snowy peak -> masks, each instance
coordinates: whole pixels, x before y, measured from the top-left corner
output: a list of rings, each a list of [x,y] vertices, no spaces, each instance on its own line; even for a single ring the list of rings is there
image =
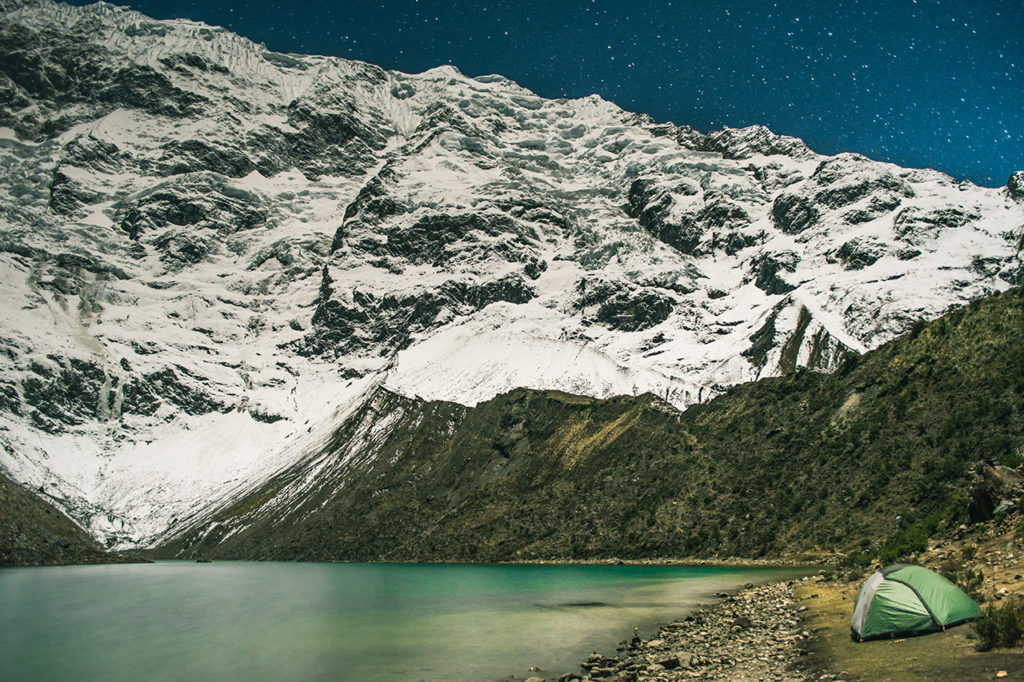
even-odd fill
[[[950,308],[1020,282],[1024,183],[1016,173],[1005,189],[981,189],[933,171],[903,169],[850,154],[826,157],[760,126],[705,133],[630,113],[598,97],[547,100],[498,75],[468,77],[449,65],[410,75],[332,57],[278,54],[219,28],[185,20],[159,21],[105,3],[79,8],[47,2],[6,3],[0,23],[0,154],[7,172],[0,179],[0,283],[6,304],[0,308],[0,465],[17,480],[44,489],[84,525],[111,544],[146,543],[173,523],[252,487],[321,446],[341,417],[361,407],[375,388],[471,405],[517,387],[555,389],[597,397],[650,392],[679,408],[710,397],[737,383],[807,367],[830,371],[848,351],[863,352]]]

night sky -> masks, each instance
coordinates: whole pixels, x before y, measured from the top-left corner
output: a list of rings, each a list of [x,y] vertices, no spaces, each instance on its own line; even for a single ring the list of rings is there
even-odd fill
[[[1011,172],[1024,167],[1024,0],[788,0],[651,1],[641,0],[517,0],[513,1],[413,0],[301,0],[269,2],[135,0],[134,8],[156,18],[184,17],[223,26],[278,51],[334,55],[367,61],[391,69],[414,73],[448,62],[470,76],[499,72],[544,97],[600,95],[627,109],[706,131],[719,127],[763,124],[778,132],[801,137],[815,150],[827,154],[850,151],[911,167],[929,167],[988,186],[1004,185]]]

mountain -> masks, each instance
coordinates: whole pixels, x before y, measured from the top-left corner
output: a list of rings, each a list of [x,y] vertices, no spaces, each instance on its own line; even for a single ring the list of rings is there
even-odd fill
[[[76,8],[40,0],[4,0],[0,29],[0,269],[5,303],[0,310],[0,467],[10,478],[44,494],[109,547],[148,546],[297,471],[355,422],[386,406],[363,437],[372,439],[422,404],[456,403],[453,414],[521,388],[572,393],[600,400],[651,393],[672,409],[704,402],[745,381],[793,373],[801,367],[828,371],[927,320],[1020,282],[1024,190],[1016,174],[1005,188],[980,188],[934,171],[905,169],[850,154],[827,157],[760,127],[704,133],[622,110],[598,97],[546,100],[500,76],[467,77],[449,66],[409,75],[339,58],[275,53],[222,29],[184,20],[160,21],[105,3]]]
[[[192,557],[325,560],[508,560],[675,557],[788,556],[865,550],[897,556],[938,530],[950,533],[962,523],[989,518],[1002,494],[1015,504],[1021,491],[974,484],[973,475],[994,464],[1024,464],[1024,351],[1018,341],[1024,329],[1024,289],[1017,288],[928,323],[862,357],[849,356],[834,374],[801,371],[734,387],[726,394],[680,413],[652,394],[601,399],[520,388],[470,408],[450,402],[411,400],[381,388],[364,408],[343,423],[329,443],[247,495],[230,502],[169,538],[160,553],[169,558]]]
[[[0,474],[0,566],[25,566],[105,563],[125,561],[125,557],[105,552],[98,542],[84,531],[71,519],[36,495]]]

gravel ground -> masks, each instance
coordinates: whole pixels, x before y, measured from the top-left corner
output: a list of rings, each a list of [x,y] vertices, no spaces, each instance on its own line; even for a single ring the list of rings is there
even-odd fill
[[[797,580],[754,587],[750,585],[736,595],[719,595],[724,599],[712,608],[699,611],[683,620],[664,625],[656,637],[648,641],[636,637],[616,654],[593,653],[581,666],[581,672],[562,675],[558,680],[671,681],[697,679],[758,680],[796,681],[808,679],[797,670],[802,651],[801,644],[810,634],[801,627],[802,614],[794,605],[793,588]],[[542,678],[536,677],[529,680],[540,682]]]

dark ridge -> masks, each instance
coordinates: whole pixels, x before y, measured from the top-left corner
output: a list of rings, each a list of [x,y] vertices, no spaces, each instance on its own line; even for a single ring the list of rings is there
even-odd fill
[[[0,566],[21,566],[120,563],[130,560],[122,556],[105,552],[98,543],[64,514],[37,495],[16,483],[0,471]]]

